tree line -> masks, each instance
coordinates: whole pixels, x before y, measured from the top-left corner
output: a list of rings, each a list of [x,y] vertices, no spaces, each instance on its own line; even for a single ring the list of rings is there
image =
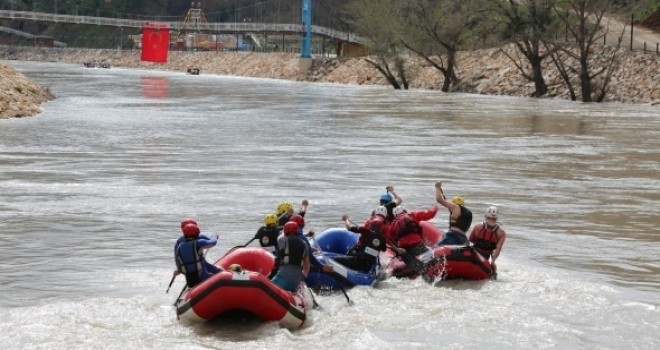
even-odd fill
[[[456,75],[457,52],[504,46],[511,43],[516,50],[502,50],[526,79],[534,83],[535,89],[533,96],[542,97],[548,90],[544,75],[544,62],[552,62],[568,89],[571,99],[586,102],[599,102],[604,101],[615,65],[618,50],[608,49],[602,45],[608,34],[612,37],[618,36],[614,46],[620,46],[622,33],[607,33],[606,22],[630,5],[630,1],[614,0],[353,0],[347,5],[345,16],[353,29],[362,39],[371,55],[367,61],[379,71],[395,89],[407,89],[409,84],[404,57],[411,52],[423,59],[440,72],[443,80],[441,90],[445,92],[452,91],[461,79]],[[594,57],[602,58],[595,63]]]
[[[160,17],[183,18],[191,7],[192,3],[199,4],[209,22],[230,22],[247,20],[271,23],[300,23],[302,0],[200,0],[196,1],[186,0],[1,0],[0,9],[9,9],[75,15],[131,18]],[[349,0],[313,0],[313,13],[315,24],[330,27],[339,27],[345,24],[336,18]]]

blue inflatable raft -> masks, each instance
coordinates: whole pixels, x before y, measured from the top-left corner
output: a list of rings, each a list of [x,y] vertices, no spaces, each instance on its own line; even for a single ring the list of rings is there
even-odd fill
[[[328,290],[333,290],[349,288],[359,285],[375,286],[378,281],[377,277],[379,264],[375,264],[374,268],[368,271],[362,271],[351,269],[334,261],[333,257],[341,256],[345,256],[348,252],[358,241],[359,234],[340,228],[331,228],[317,234],[315,238],[310,238],[310,245],[321,250],[314,253],[315,257],[322,263],[330,263],[333,267],[334,271],[331,273],[326,273],[317,268],[312,268],[310,272],[305,280],[308,286],[315,289]]]

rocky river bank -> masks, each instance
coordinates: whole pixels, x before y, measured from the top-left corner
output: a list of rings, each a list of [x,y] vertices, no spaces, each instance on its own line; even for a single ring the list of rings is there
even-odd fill
[[[0,119],[31,116],[40,112],[39,104],[53,99],[54,97],[48,89],[36,83],[21,73],[1,62],[0,63]]]
[[[80,64],[83,68],[83,62],[107,63],[112,67],[170,70],[184,72],[190,68],[198,68],[202,74],[212,74],[346,84],[358,84],[389,85],[380,73],[362,58],[315,58],[310,72],[300,73],[297,53],[221,52],[171,52],[168,63],[158,64],[140,61],[140,51],[97,50],[87,49],[15,47],[0,48],[0,59],[11,60],[58,62]],[[454,91],[468,93],[516,96],[531,96],[534,91],[534,84],[525,79],[507,56],[499,48],[459,53],[457,74],[461,81]],[[660,105],[660,56],[652,53],[632,52],[620,48],[612,78],[605,101],[610,102]],[[411,88],[422,89],[440,89],[442,79],[439,72],[424,61],[411,56],[406,63],[408,78]],[[548,93],[544,98],[569,99],[569,92],[557,71],[548,60],[545,71]],[[3,85],[1,101],[8,101],[6,90],[11,93],[9,98],[35,99],[39,103],[45,101],[39,94],[25,94],[17,96],[14,82],[7,83],[6,79],[19,79],[3,75],[0,79]],[[18,113],[14,106],[9,114],[23,115],[34,114],[34,108],[26,106],[26,113]],[[604,59],[596,58],[600,66],[604,65]],[[4,112],[6,102],[1,103]]]

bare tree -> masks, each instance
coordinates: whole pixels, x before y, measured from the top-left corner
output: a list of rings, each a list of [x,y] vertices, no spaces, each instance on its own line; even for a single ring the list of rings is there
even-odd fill
[[[557,42],[548,45],[552,50],[552,59],[570,91],[572,100],[577,100],[576,90],[573,85],[572,76],[578,76],[580,96],[583,102],[602,102],[606,94],[607,90],[616,61],[617,50],[612,50],[608,53],[606,47],[595,45],[603,40],[608,31],[602,28],[604,16],[613,8],[614,0],[562,0],[564,7],[554,6],[554,11],[565,26],[567,38],[572,45],[562,45]],[[600,66],[592,67],[593,56],[607,57],[607,61]]]
[[[547,93],[547,85],[544,78],[542,62],[550,56],[551,51],[544,50],[543,41],[555,36],[557,32],[557,23],[553,9],[557,0],[494,0],[491,5],[500,16],[503,22],[503,34],[505,39],[513,42],[517,52],[515,56],[505,50],[501,50],[508,57],[527,80],[534,82],[535,90],[533,96],[540,97]],[[525,62],[529,63],[528,67]]]
[[[475,43],[482,38],[483,32],[477,34],[479,28],[482,28],[484,23],[488,23],[487,17],[484,17],[480,10],[480,0],[400,0],[399,5],[403,23],[401,27],[405,30],[402,42],[404,46],[415,53],[441,72],[443,78],[442,91],[447,92],[460,80],[456,74],[457,53],[461,50],[473,48]]]
[[[366,48],[372,56],[365,60],[377,69],[395,89],[408,89],[409,83],[406,75],[405,62],[402,56],[402,47],[400,43],[400,31],[397,19],[399,15],[396,4],[396,0],[355,0],[346,6],[346,15],[353,31],[361,38]]]

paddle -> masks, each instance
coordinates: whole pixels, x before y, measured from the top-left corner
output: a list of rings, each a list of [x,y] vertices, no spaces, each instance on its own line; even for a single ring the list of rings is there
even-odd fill
[[[311,297],[313,302],[313,308],[315,308],[321,310],[322,310],[322,307],[317,303],[313,293],[312,289],[311,289],[306,285],[304,281],[302,282],[305,288],[307,288],[310,292]]]
[[[181,300],[181,296],[183,295],[185,291],[188,287],[187,284],[185,284],[175,301],[173,305],[176,306],[179,301]]]
[[[251,242],[255,240],[258,237],[254,237],[251,239],[243,245],[241,246],[236,246],[230,249],[233,250],[239,248],[243,248],[248,246]]]
[[[235,246],[229,249],[220,259],[224,258],[227,255],[234,250],[238,249],[239,248],[243,248],[247,247],[250,243],[256,239],[258,237],[253,237],[253,238],[248,241],[248,242],[243,245]]]
[[[322,268],[319,270],[332,278],[336,281],[339,288],[344,295],[349,305],[353,305],[353,303],[350,299],[341,282],[331,273],[325,272]],[[313,241],[315,246],[318,250],[323,258],[325,262],[329,262],[330,260],[326,257],[315,238],[312,237],[314,236],[307,236],[310,237]]]
[[[353,305],[353,301],[351,301],[345,289],[342,284],[334,274],[326,272],[321,269],[321,272],[324,273],[332,278],[336,281],[339,288],[345,297],[349,305]],[[329,261],[322,253],[321,254],[324,258],[325,261]]]
[[[180,272],[176,270],[173,272],[173,276],[170,282],[166,291],[166,295],[168,293],[170,289],[173,284],[173,283],[176,278],[180,273]]]

